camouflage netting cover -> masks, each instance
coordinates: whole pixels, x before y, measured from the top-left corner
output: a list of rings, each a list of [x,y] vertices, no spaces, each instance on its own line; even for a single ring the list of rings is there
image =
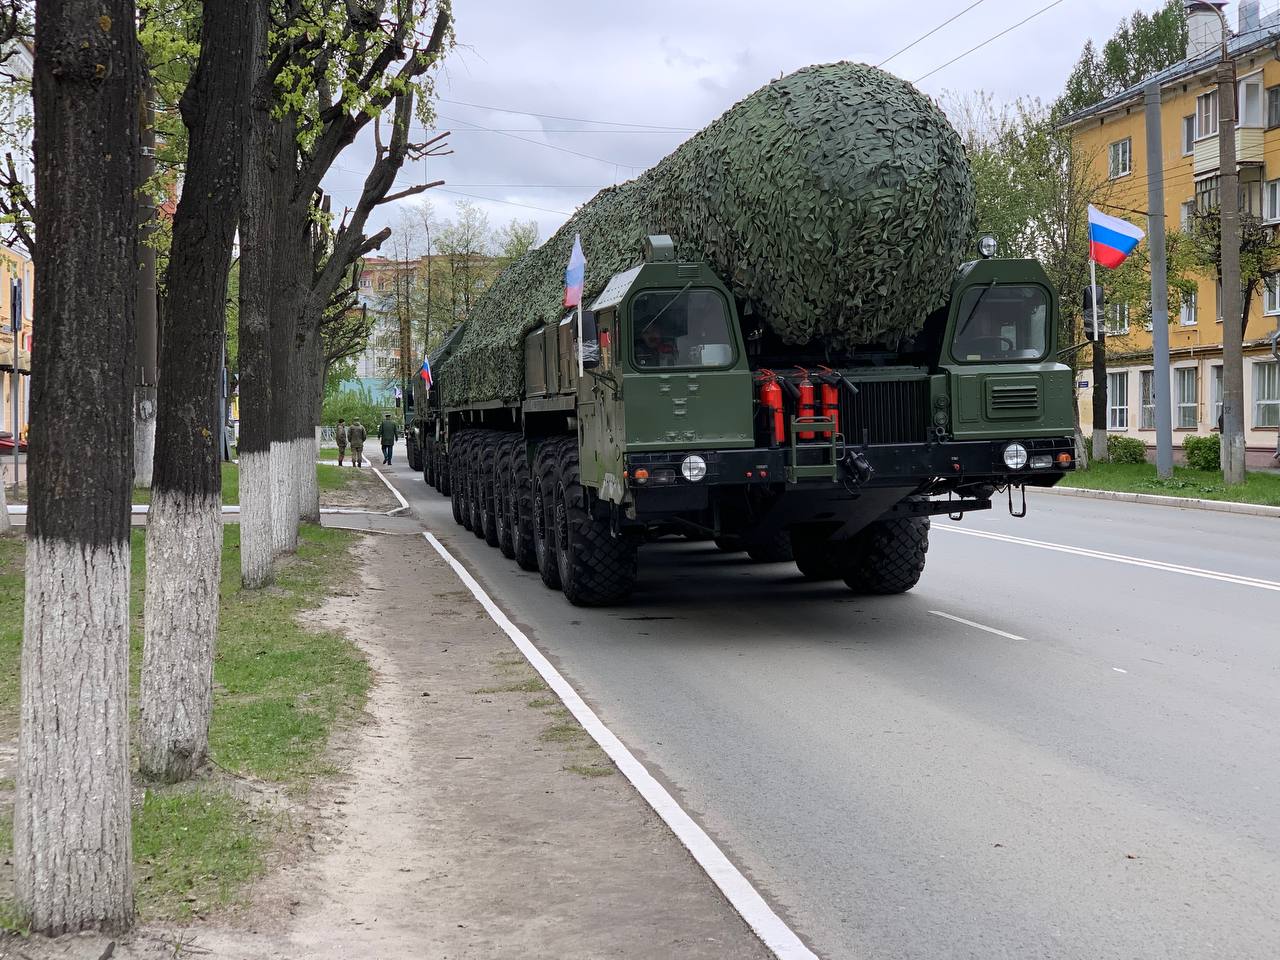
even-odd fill
[[[575,233],[580,233],[587,260],[587,305],[612,275],[637,264],[644,235],[669,233],[681,259],[707,259],[739,299],[791,344],[822,340],[836,350],[916,331],[927,314],[943,302],[971,232],[975,197],[970,168],[959,138],[941,111],[907,82],[865,64],[839,63],[802,69],[751,94],[636,180],[601,191],[541,246],[505,270],[473,309],[463,334],[439,371],[447,405],[519,397],[523,386],[523,337],[530,329],[562,318],[563,276]]]

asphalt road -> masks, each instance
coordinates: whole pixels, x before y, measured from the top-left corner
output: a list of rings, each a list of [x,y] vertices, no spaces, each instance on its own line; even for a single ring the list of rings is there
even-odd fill
[[[578,610],[452,521],[447,503],[399,462],[397,482],[417,513],[551,658],[624,742],[657,773],[816,952],[827,958],[1274,958],[1280,955],[1280,558],[1280,521],[1040,495],[1023,521],[999,511],[935,523],[926,575],[911,594],[890,598],[854,597],[841,585],[811,585],[788,564],[758,565],[706,545],[672,542],[643,548],[640,589],[625,609]]]

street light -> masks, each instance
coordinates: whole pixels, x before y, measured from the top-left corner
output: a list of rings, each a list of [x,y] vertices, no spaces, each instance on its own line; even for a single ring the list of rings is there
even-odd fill
[[[1243,319],[1241,315],[1240,235],[1239,228],[1239,178],[1236,156],[1236,121],[1237,101],[1235,68],[1228,52],[1230,32],[1220,4],[1205,0],[1192,0],[1185,5],[1186,13],[1211,12],[1220,20],[1221,36],[1219,63],[1217,72],[1219,127],[1219,179],[1221,310],[1223,321],[1223,392],[1222,463],[1224,482],[1230,485],[1245,481],[1245,450],[1243,408]]]

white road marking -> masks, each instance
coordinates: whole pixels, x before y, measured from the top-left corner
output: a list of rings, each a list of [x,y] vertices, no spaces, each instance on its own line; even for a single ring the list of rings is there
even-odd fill
[[[929,610],[931,614],[987,632],[1012,640],[1025,642],[1026,638],[1010,633],[973,621],[956,616],[937,610]]]
[[[1117,667],[1111,668],[1116,672],[1123,674],[1127,674],[1128,672],[1127,670]]]
[[[498,626],[502,629],[584,728],[673,832],[757,935],[779,960],[819,960],[816,956],[773,910],[758,892],[715,843],[586,704],[574,689],[519,628],[515,626],[466,569],[429,531],[422,534],[450,566]]]
[[[1064,553],[1206,579],[1280,592],[1280,582],[1147,559],[995,533],[962,528],[949,525],[935,524],[931,530],[952,532],[964,535],[1034,547]]]
[[[399,491],[392,484],[388,479],[381,471],[374,467],[373,471],[382,481],[393,494],[397,500],[401,509],[408,509],[409,505],[407,501]]]

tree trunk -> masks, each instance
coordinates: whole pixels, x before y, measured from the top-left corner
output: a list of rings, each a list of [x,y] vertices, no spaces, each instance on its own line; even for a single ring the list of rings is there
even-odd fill
[[[157,322],[156,250],[147,242],[154,232],[155,209],[149,194],[140,188],[138,195],[139,242],[138,247],[138,285],[137,289],[134,406],[135,421],[134,462],[134,487],[148,488],[152,485],[156,429],[158,327]],[[154,113],[148,103],[143,103],[140,118],[140,129],[143,149],[139,162],[139,185],[145,185],[155,171],[154,150],[155,146]],[[149,101],[155,92],[148,82],[142,94]]]
[[[298,393],[299,317],[311,280],[309,198],[293,197],[296,117],[289,115],[279,124],[277,186],[282,198],[280,218],[275,226],[273,292],[271,300],[271,356],[273,387],[271,450],[271,462],[274,481],[273,500],[273,548],[277,556],[297,552],[300,497],[298,467],[300,445],[297,438],[296,407]]]
[[[308,310],[301,319],[300,340],[299,388],[295,404],[298,441],[299,501],[299,513],[301,521],[320,523],[319,493],[316,466],[318,452],[315,440],[315,427],[320,422],[317,400],[323,393],[323,348],[320,330],[320,318],[312,316]]]
[[[204,0],[200,60],[182,99],[183,120],[191,135],[185,183],[175,218],[166,287],[172,307],[164,340],[153,495],[148,519],[144,649],[141,680],[140,763],[143,774],[170,782],[188,778],[206,761],[212,702],[212,670],[218,622],[221,548],[221,379],[226,290],[241,191],[240,181],[249,86],[249,24],[243,5],[234,0]]]
[[[18,902],[34,930],[51,936],[89,928],[125,929],[133,920],[128,709],[130,502],[133,473],[133,384],[137,249],[136,199],[140,68],[133,0],[38,0],[36,14],[34,86],[38,249],[35,273],[35,311],[41,330],[34,342],[27,554],[13,854]]]
[[[255,7],[252,27],[251,77],[252,89],[244,157],[240,219],[239,397],[240,427],[238,454],[240,473],[240,548],[242,585],[253,590],[271,583],[273,571],[273,504],[270,456],[272,392],[269,320],[270,316],[271,260],[276,202],[272,178],[273,147],[271,109],[274,102],[273,87],[266,70],[266,23]]]
[[[2,468],[0,468],[0,536],[6,535],[10,533],[12,529],[12,522],[9,516],[6,493],[6,484]]]

